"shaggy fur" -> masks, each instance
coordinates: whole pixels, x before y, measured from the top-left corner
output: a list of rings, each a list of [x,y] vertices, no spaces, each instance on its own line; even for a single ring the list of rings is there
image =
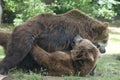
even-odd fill
[[[72,10],[68,12],[67,13],[58,15],[46,14],[42,14],[34,17],[27,21],[23,24],[16,27],[14,30],[8,43],[7,50],[7,54],[0,64],[0,73],[2,74],[9,71],[9,70],[17,65],[24,67],[22,68],[29,66],[29,64],[27,63],[30,63],[30,66],[35,67],[39,65],[35,63],[34,62],[35,62],[32,57],[31,54],[32,46],[37,44],[40,47],[49,52],[58,51],[56,50],[64,51],[62,50],[67,51],[71,50],[71,45],[72,41],[76,34],[78,34],[82,37],[88,39],[94,43],[96,44],[104,40],[107,40],[108,38],[108,25],[107,23],[103,23],[87,16],[83,13],[78,11],[79,10]],[[25,65],[28,65],[26,66],[22,66],[22,62],[24,63],[23,60],[26,61]],[[29,61],[33,61],[32,62],[27,62]],[[27,61],[26,60],[27,58]]]
[[[25,71],[25,72],[29,72],[27,71],[31,70],[37,72],[38,71],[38,73],[40,69],[40,65],[37,64],[37,62],[35,62],[33,58],[30,54],[25,57],[27,58],[24,58],[17,66],[16,65],[17,69],[21,69]],[[12,33],[10,32],[0,32],[0,45],[4,48],[4,52],[6,56],[7,47],[7,44],[9,40]],[[36,67],[38,70],[37,71],[36,71]],[[34,65],[36,66],[33,66]]]
[[[96,64],[97,59],[100,57],[100,53],[96,47],[96,46],[93,45],[89,40],[80,38],[78,35],[75,40],[75,43],[72,50],[67,52],[58,51],[51,53],[49,53],[44,50],[38,46],[37,45],[33,47],[33,51],[32,53],[34,57],[34,58],[37,62],[38,63],[43,66],[47,68],[47,73],[48,71],[47,75],[54,76],[71,75],[76,75],[85,76],[93,69]]]

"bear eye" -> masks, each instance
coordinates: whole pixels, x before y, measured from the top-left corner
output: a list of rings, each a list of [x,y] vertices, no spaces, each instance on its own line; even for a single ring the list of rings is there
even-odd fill
[[[80,50],[80,53],[84,53],[83,49],[81,52]]]
[[[78,56],[77,54],[77,58],[79,58],[83,56],[83,51],[77,52]]]
[[[75,52],[78,54],[79,52],[80,51]]]
[[[100,46],[101,45],[97,44],[96,47],[99,48]]]
[[[83,56],[84,55],[78,55],[77,58],[79,58]]]

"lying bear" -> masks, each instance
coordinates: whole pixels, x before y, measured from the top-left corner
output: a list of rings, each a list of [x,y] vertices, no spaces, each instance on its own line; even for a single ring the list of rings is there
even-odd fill
[[[43,66],[47,69],[47,75],[54,76],[71,75],[76,75],[85,76],[95,67],[96,63],[96,62],[100,56],[100,52],[99,51],[94,44],[92,44],[89,40],[85,39],[83,39],[78,35],[75,37],[74,44],[72,47],[73,49],[69,51],[57,51],[50,53],[47,52],[38,46],[36,44],[33,48],[32,54],[34,58],[37,63]]]
[[[29,70],[29,69],[38,68],[39,66],[34,60],[32,56],[31,49],[32,51],[34,45],[38,45],[38,46],[46,51],[50,52],[59,51],[70,51],[72,48],[71,44],[76,34],[78,34],[83,38],[89,39],[92,43],[97,44],[100,42],[104,42],[106,43],[108,39],[108,24],[106,23],[101,22],[87,16],[83,13],[77,10],[72,10],[68,12],[67,13],[58,15],[48,14],[41,14],[32,18],[24,23],[16,27],[13,32],[9,40],[7,47],[6,55],[4,59],[0,62],[0,73],[3,74],[7,72],[14,67],[18,66]],[[101,51],[105,51],[104,47]]]

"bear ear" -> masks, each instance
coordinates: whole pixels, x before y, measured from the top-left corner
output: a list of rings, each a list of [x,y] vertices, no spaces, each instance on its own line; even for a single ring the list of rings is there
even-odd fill
[[[103,23],[105,27],[108,27],[109,25],[109,23],[107,22],[105,22]]]
[[[80,35],[76,35],[74,38],[72,43],[71,44],[72,48],[76,47],[78,44],[79,46],[79,44],[83,39]]]
[[[74,39],[75,43],[81,41],[83,39],[80,35],[76,35]]]

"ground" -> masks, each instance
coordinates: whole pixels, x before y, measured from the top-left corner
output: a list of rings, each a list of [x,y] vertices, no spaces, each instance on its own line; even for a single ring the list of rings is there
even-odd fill
[[[119,50],[120,46],[120,28],[112,27],[110,27],[110,34],[107,48],[105,49],[107,49],[107,53],[112,54],[118,54],[116,53],[120,54],[120,48]]]
[[[79,77],[69,76],[71,77],[54,77],[46,76],[48,77],[42,76],[40,74],[36,74],[32,72],[31,71],[28,75],[28,73],[24,73],[20,71],[14,70],[10,72],[8,76],[13,78],[17,80],[57,80],[55,79],[60,80],[120,80],[120,28],[110,27],[110,35],[108,45],[106,49],[107,49],[107,50],[106,54],[103,54],[101,59],[98,61],[98,65],[97,67],[95,76]],[[1,58],[5,57],[3,55],[3,50],[1,46],[0,49],[0,58]],[[2,29],[0,29],[0,30],[4,30]]]

